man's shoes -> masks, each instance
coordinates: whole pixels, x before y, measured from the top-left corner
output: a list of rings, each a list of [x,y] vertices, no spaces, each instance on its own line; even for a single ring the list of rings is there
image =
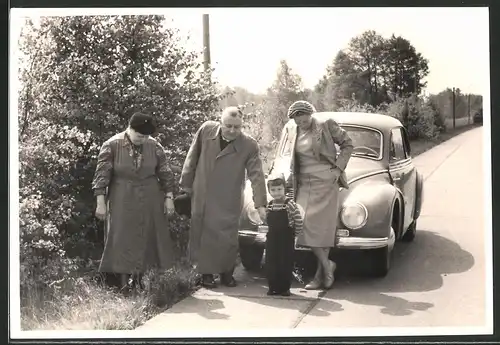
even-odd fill
[[[217,285],[214,278],[212,274],[203,274],[202,277],[202,286],[206,288],[215,288]]]
[[[232,274],[226,273],[221,273],[220,275],[220,279],[222,284],[228,287],[236,287],[237,285],[237,283]]]

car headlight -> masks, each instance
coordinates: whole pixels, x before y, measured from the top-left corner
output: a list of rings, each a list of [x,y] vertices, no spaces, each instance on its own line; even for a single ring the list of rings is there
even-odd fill
[[[246,206],[246,214],[248,218],[249,221],[254,225],[259,225],[263,224],[258,212],[253,205],[253,203],[248,203]]]
[[[364,226],[367,222],[368,212],[366,208],[363,204],[359,203],[348,203],[344,204],[341,212],[341,219],[343,224],[347,227],[352,230],[358,229]]]

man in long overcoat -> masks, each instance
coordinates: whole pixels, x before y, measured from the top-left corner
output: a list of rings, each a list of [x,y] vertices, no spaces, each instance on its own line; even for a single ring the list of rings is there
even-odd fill
[[[196,133],[184,163],[180,180],[180,187],[191,196],[191,222],[189,248],[191,261],[196,265],[198,272],[202,274],[204,287],[215,287],[214,274],[220,274],[222,284],[229,286],[237,286],[233,274],[238,252],[238,227],[243,205],[243,193],[246,173],[252,185],[254,203],[262,220],[265,220],[267,198],[264,174],[258,144],[252,137],[242,132],[243,114],[238,107],[228,107],[223,111],[219,122],[209,121],[203,123]]]

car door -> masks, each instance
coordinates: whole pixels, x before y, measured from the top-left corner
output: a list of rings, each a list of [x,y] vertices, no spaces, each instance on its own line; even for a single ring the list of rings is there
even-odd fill
[[[414,169],[411,162],[411,158],[405,148],[403,129],[402,127],[396,127],[391,130],[389,161],[389,171],[395,187],[399,189],[403,197],[404,217],[404,230],[411,224],[412,218],[412,196],[410,183],[412,173]]]
[[[400,129],[401,131],[405,153],[408,160],[408,165],[404,189],[405,199],[406,197],[407,212],[405,212],[405,216],[406,224],[410,225],[413,220],[416,200],[417,172],[411,156],[411,150],[409,138],[408,134],[405,128],[401,127]]]

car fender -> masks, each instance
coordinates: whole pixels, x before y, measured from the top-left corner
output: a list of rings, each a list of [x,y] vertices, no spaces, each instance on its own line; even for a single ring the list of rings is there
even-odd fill
[[[394,186],[384,181],[367,181],[356,185],[345,198],[339,211],[339,218],[341,223],[341,217],[343,206],[350,203],[354,203],[358,202],[362,204],[366,207],[368,214],[366,224],[360,229],[351,230],[351,236],[370,237],[383,237],[388,236],[392,224],[393,216],[393,210],[396,202],[400,202],[399,215],[401,220],[403,210],[400,205],[404,205],[401,192]],[[395,229],[396,233],[399,230]]]
[[[415,195],[416,195],[414,212],[413,219],[416,220],[420,215],[423,202],[424,184],[424,179],[422,174],[418,172],[417,171],[416,188]]]

